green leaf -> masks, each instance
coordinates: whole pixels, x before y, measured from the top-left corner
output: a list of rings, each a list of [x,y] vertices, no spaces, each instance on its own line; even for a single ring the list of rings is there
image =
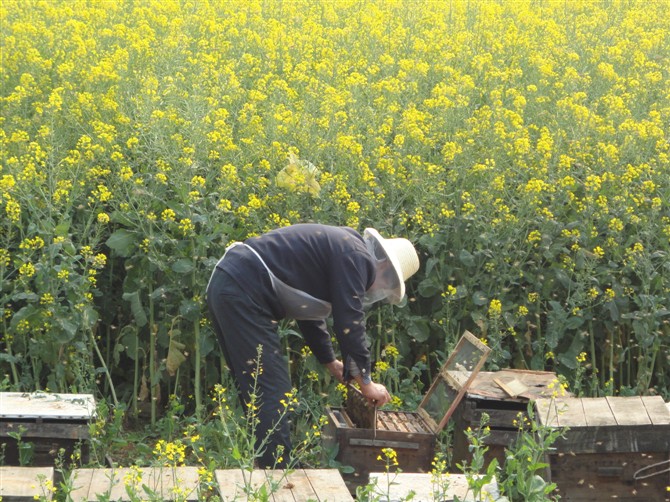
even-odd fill
[[[131,311],[135,320],[135,322],[138,327],[142,327],[146,325],[148,321],[146,314],[142,305],[139,293],[138,291],[130,293],[124,293],[122,297],[124,300],[129,302],[131,307]]]
[[[425,298],[429,298],[441,293],[442,289],[440,285],[434,277],[428,277],[420,282],[418,286],[418,292],[420,296]]]
[[[131,255],[135,249],[136,234],[124,229],[120,229],[116,231],[107,239],[106,244],[119,255],[123,257],[127,257]]]
[[[77,325],[66,318],[62,317],[54,319],[54,326],[60,327],[60,330],[53,330],[54,337],[60,344],[65,344],[73,340],[77,333],[78,328]]]
[[[475,305],[480,306],[486,305],[488,302],[488,297],[481,291],[476,291],[472,296],[472,300]]]
[[[415,319],[409,326],[407,331],[408,335],[414,339],[419,342],[424,342],[428,339],[430,335],[430,331],[429,326],[425,320],[419,319]]]
[[[197,321],[200,319],[201,309],[201,303],[190,299],[185,299],[180,302],[179,312],[184,318],[190,321]]]
[[[193,261],[187,258],[181,258],[174,263],[171,268],[175,272],[179,274],[184,274],[192,272],[195,266]]]
[[[15,330],[19,322],[25,320],[30,321],[33,317],[37,317],[39,315],[39,311],[32,305],[28,305],[23,307],[13,315],[11,320],[10,325]]]
[[[468,251],[464,249],[460,251],[459,256],[459,260],[467,267],[473,267],[475,264],[475,260],[473,255]]]

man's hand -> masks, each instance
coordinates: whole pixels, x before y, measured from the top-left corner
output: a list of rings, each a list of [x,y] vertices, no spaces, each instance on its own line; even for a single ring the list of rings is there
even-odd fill
[[[388,391],[384,385],[373,382],[367,384],[363,384],[359,383],[362,395],[369,401],[376,406],[382,406],[390,401],[391,397]]]
[[[340,382],[343,382],[343,373],[344,367],[341,361],[336,359],[336,360],[326,364],[325,365],[331,375]]]

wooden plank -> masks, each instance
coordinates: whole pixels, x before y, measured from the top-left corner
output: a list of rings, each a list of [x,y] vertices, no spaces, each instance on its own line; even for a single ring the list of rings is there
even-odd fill
[[[4,392],[0,394],[0,418],[17,418],[30,419],[34,418],[51,419],[75,419],[88,420],[95,415],[95,400],[91,394],[53,394],[41,392],[32,393]]]
[[[71,495],[73,502],[81,502],[96,501],[100,495],[105,495],[111,500],[130,500],[129,489],[134,490],[138,497],[143,499],[148,496],[145,492],[145,487],[164,500],[198,500],[199,480],[198,467],[146,467],[136,469],[128,468],[106,469],[78,469],[72,472],[72,482],[75,489]]]
[[[4,421],[0,423],[0,437],[9,437],[9,433],[14,432],[18,432],[21,426],[23,429],[22,438],[50,438],[80,440],[84,440],[89,439],[89,425],[81,423],[73,423],[62,421],[57,423],[31,422],[8,422]]]
[[[96,469],[75,469],[70,476],[70,482],[73,489],[70,495],[71,501],[88,501],[89,493],[91,486],[93,475]]]
[[[546,399],[542,398],[535,401],[537,419],[542,425],[550,427],[559,427],[558,415],[554,399]]]
[[[642,396],[642,402],[653,425],[666,425],[670,424],[670,407],[666,407],[666,404],[660,396]]]
[[[292,485],[292,493],[296,501],[319,500],[319,496],[310,482],[306,472],[303,470],[297,470],[289,473],[288,478],[289,483]]]
[[[336,469],[310,469],[304,471],[314,491],[317,495],[319,502],[339,502],[354,501],[338,470]],[[307,502],[303,500],[301,502]]]
[[[314,487],[311,483],[306,471],[301,469],[284,471],[280,470],[269,470],[265,471],[269,484],[274,479],[275,483],[273,495],[275,502],[289,502],[316,501],[320,500],[320,495],[316,490],[320,487]],[[336,470],[338,478],[340,472]]]
[[[0,466],[0,500],[33,500],[37,498],[51,500],[53,494],[51,489],[54,485],[54,467],[26,467]]]
[[[651,421],[639,396],[633,396],[629,397],[606,397],[607,401],[614,415],[618,425],[624,426],[631,425],[650,425]]]
[[[256,493],[267,481],[265,474],[261,470],[247,471],[243,471],[240,469],[228,469],[226,470],[215,470],[215,476],[223,502],[231,501],[244,500],[249,499],[248,494]],[[273,502],[274,498],[270,495],[268,501]]]
[[[528,387],[515,378],[511,380],[505,381],[499,378],[494,378],[493,380],[505,393],[509,395],[509,397],[515,398],[519,395],[527,391]]]
[[[560,427],[569,427],[573,428],[578,427],[583,427],[587,425],[585,414],[583,407],[582,399],[578,398],[563,398],[556,401],[556,407],[558,415],[558,420]]]
[[[556,374],[552,372],[526,370],[504,369],[497,372],[479,372],[470,386],[467,391],[467,397],[495,399],[522,403],[541,398],[548,398],[552,396],[554,389],[549,387],[552,383],[555,385],[557,378]],[[493,381],[494,377],[503,381],[516,379],[528,388],[526,391],[513,398],[508,395]]]
[[[256,470],[251,473],[242,471],[238,469],[215,471],[215,477],[218,484],[220,493],[223,501],[244,500],[249,498],[249,491],[245,486],[251,487],[250,494],[257,493],[264,485],[271,502],[289,502],[326,501],[335,502],[354,501],[337,469],[323,469],[286,471],[276,470]],[[274,493],[271,492],[274,484]]]
[[[584,398],[582,401],[587,426],[613,426],[617,425],[617,422],[606,398]]]
[[[414,494],[411,500],[421,502],[440,500],[453,500],[456,496],[461,500],[470,502],[474,500],[472,492],[469,488],[466,476],[462,474],[454,474],[446,473],[442,475],[443,486],[446,490],[439,486],[434,486],[434,480],[437,485],[442,484],[439,480],[434,479],[433,474],[425,473],[403,473],[386,475],[386,473],[370,473],[370,482],[375,484],[374,495],[381,497],[381,500],[408,500],[410,493]],[[495,480],[485,486],[482,495],[482,500],[496,501],[500,499],[499,490]]]

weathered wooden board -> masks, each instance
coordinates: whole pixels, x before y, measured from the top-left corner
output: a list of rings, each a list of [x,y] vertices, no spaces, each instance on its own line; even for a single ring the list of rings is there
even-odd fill
[[[573,398],[540,399],[535,402],[539,422],[544,425],[554,427],[568,427],[566,436],[557,440],[555,445],[559,451],[575,453],[640,452],[664,452],[670,450],[670,414],[666,409],[661,396],[635,397]]]
[[[39,498],[48,500],[52,500],[52,493],[51,489],[54,485],[54,467],[22,467],[0,466],[0,500],[11,501],[35,500],[35,498]]]
[[[101,469],[78,469],[73,471],[70,480],[74,489],[71,496],[73,502],[97,501],[99,496],[104,496],[111,500],[131,500],[128,490],[134,491],[139,499],[149,499],[150,495],[146,493],[145,487],[153,494],[160,496],[164,500],[198,500],[199,480],[197,467],[146,467],[137,469],[129,468]]]
[[[557,377],[555,373],[551,372],[524,370],[505,369],[495,372],[479,372],[468,389],[466,395],[467,398],[477,398],[503,400],[514,400],[520,402],[527,402],[528,400],[543,397],[550,397],[555,390],[551,384],[556,382]],[[495,381],[496,379],[505,382],[517,381],[517,385],[521,384],[528,389],[514,397],[509,396]]]
[[[541,399],[535,402],[536,414],[538,422],[549,427],[559,427],[558,414],[556,404],[554,399]]]
[[[239,469],[215,471],[215,477],[223,501],[246,500],[253,494],[259,494],[261,490],[265,490],[268,500],[274,502],[305,502],[309,501],[322,502],[339,502],[354,501],[337,469],[318,469],[314,470],[302,469],[284,471],[280,470],[265,470],[243,471]]]
[[[11,418],[53,420],[57,419],[76,420],[88,420],[95,415],[96,404],[93,396],[89,394],[55,394],[40,392],[31,393],[9,392],[1,392],[0,397],[0,418],[5,419]]]
[[[614,426],[618,425],[612,410],[610,407],[606,398],[591,398],[587,399],[582,399],[581,402],[585,417],[585,425],[589,427],[608,426]]]
[[[629,397],[606,397],[607,401],[616,419],[618,425],[622,426],[635,425],[647,425],[651,424],[646,408],[643,403],[641,397],[637,396],[631,396]],[[657,397],[662,401],[663,398]]]
[[[442,474],[442,483],[430,473],[395,473],[370,473],[370,483],[374,484],[374,495],[380,497],[382,501],[407,500],[411,493],[415,495],[410,499],[414,502],[431,502],[445,500],[451,500],[456,496],[465,502],[470,502],[475,500],[472,492],[468,490],[468,484],[465,475],[459,474]],[[495,501],[501,499],[495,479],[483,488],[482,500]]]
[[[654,396],[644,396],[641,398],[649,416],[651,423],[655,425],[666,425],[670,423],[670,403],[666,403]]]

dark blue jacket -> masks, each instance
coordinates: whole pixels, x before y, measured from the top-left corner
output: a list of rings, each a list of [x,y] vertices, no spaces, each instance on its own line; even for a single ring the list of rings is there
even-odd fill
[[[244,242],[258,252],[275,276],[290,286],[301,290],[332,305],[333,330],[340,348],[345,368],[345,379],[349,378],[348,369],[351,357],[365,377],[370,375],[370,355],[365,336],[365,319],[362,301],[364,295],[375,280],[375,266],[361,235],[351,228],[330,226],[318,224],[298,224],[277,229],[257,237],[248,239]],[[275,295],[265,268],[249,249],[239,246],[230,250],[225,261],[225,270],[258,301],[270,306],[276,319],[284,318],[285,314]],[[331,363],[335,358],[331,337],[326,328],[326,320],[318,321],[296,321],[306,342],[320,363]]]

